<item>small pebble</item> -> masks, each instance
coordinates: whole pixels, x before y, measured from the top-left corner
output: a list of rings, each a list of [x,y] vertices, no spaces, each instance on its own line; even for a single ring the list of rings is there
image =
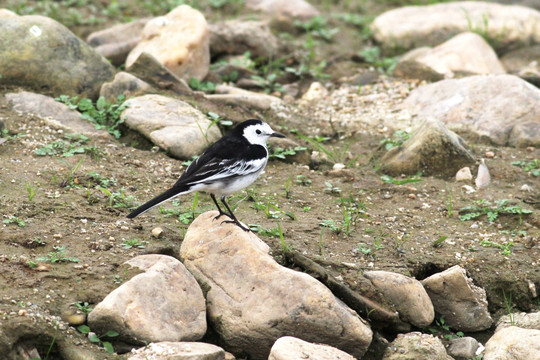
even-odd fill
[[[58,233],[56,234],[55,235],[54,233],[53,238],[60,239],[63,237],[62,234]]]
[[[456,181],[461,181],[466,182],[471,181],[473,177],[471,171],[469,167],[465,167],[457,171],[455,178],[456,178]]]
[[[532,192],[533,190],[531,186],[527,184],[525,184],[521,186],[520,190],[524,192]]]
[[[340,163],[336,163],[333,165],[333,169],[336,170],[341,170],[345,168],[346,166],[344,164]]]
[[[487,158],[494,158],[495,154],[493,151],[486,151],[484,155]]]
[[[412,194],[410,194],[407,196],[411,199],[415,199],[418,197],[416,195],[411,193]]]
[[[154,236],[155,238],[159,238],[163,232],[163,229],[161,227],[158,227],[154,228],[151,232],[153,237]]]

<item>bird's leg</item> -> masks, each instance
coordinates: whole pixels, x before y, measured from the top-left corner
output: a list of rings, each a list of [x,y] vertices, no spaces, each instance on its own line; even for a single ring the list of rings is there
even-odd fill
[[[211,197],[217,208],[219,212],[219,214],[213,219],[215,220],[219,218],[224,215],[226,215],[232,218],[231,216],[223,211],[222,210],[219,205],[216,199],[214,194],[210,194]]]
[[[227,215],[233,220],[226,220],[221,223],[233,223],[240,227],[243,230],[248,232],[252,231],[248,228],[247,228],[240,223],[240,222],[235,216],[229,206],[225,200],[225,196],[222,196],[220,199],[225,206],[228,211],[229,211],[230,215]]]

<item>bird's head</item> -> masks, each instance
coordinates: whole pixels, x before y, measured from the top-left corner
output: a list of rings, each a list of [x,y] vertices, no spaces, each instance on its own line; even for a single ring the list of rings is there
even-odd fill
[[[267,141],[271,137],[278,137],[282,138],[285,137],[284,135],[274,131],[266,122],[260,120],[252,119],[243,122],[236,126],[236,130],[251,144],[256,144],[265,146]]]

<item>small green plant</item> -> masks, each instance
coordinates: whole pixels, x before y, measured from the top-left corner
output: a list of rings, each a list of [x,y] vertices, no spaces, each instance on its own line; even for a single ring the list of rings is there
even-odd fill
[[[74,176],[77,171],[85,159],[85,157],[81,157],[77,163],[71,168],[66,178],[62,181],[60,185],[61,187],[65,187],[69,185],[70,187],[75,185],[74,180]],[[65,167],[69,167],[69,165],[64,160],[58,159],[61,161],[67,166]]]
[[[109,197],[109,206],[116,208],[130,208],[134,206],[134,199],[132,195],[126,196],[123,188],[118,192],[113,192],[103,187],[99,186],[97,188],[103,193]]]
[[[94,183],[104,188],[108,188],[109,186],[113,186],[117,185],[117,180],[113,178],[108,179],[108,178],[102,176],[98,173],[94,171],[92,171],[87,174]]]
[[[397,252],[402,254],[405,253],[404,245],[406,244],[409,239],[409,237],[407,236],[395,236],[394,239],[394,245]]]
[[[290,194],[291,194],[290,190],[290,186],[292,178],[292,175],[290,175],[287,180],[285,185],[284,192],[285,198],[290,198]]]
[[[384,145],[385,150],[389,150],[396,147],[401,146],[404,142],[410,138],[411,134],[403,130],[398,130],[393,133],[392,137],[381,140],[379,144]]]
[[[28,194],[28,199],[29,201],[33,201],[34,195],[35,197],[35,192],[37,188],[37,185],[36,187],[32,187],[30,183],[27,183],[26,186],[26,190]]]
[[[511,163],[511,164],[515,166],[522,167],[524,171],[532,175],[532,176],[539,177],[540,175],[540,163],[539,159],[535,159],[528,162],[526,161],[515,161]]]
[[[325,182],[325,187],[323,191],[326,193],[335,194],[340,194],[342,190],[338,187],[337,186],[333,186],[330,182]]]
[[[487,216],[488,221],[493,222],[502,214],[508,215],[517,214],[520,216],[520,225],[522,222],[522,216],[527,215],[532,213],[532,211],[524,208],[519,205],[510,205],[508,199],[497,200],[494,205],[490,201],[484,200],[476,201],[473,205],[467,206],[459,210],[459,213],[463,215],[459,218],[463,221],[475,219],[485,215]]]
[[[361,29],[361,38],[365,40],[369,39],[372,35],[372,32],[369,26],[373,20],[373,17],[358,14],[354,13],[342,13],[340,14],[335,14],[334,17],[343,22],[350,25],[357,27]]]
[[[276,237],[280,237],[280,231],[278,227],[270,228],[265,228],[259,225],[255,224],[250,224],[249,227],[252,231],[257,233],[262,236]]]
[[[0,145],[3,141],[7,141],[12,140],[18,138],[24,137],[26,135],[22,134],[18,134],[20,133],[13,135],[9,135],[9,130],[4,128],[4,129],[1,130],[0,134],[0,138],[6,139],[2,141],[0,141]]]
[[[302,185],[303,186],[307,186],[311,185],[312,181],[312,180],[303,175],[297,175],[295,180],[296,184]]]
[[[328,28],[328,21],[321,16],[316,16],[306,21],[295,20],[294,24],[296,27],[302,29],[307,32],[314,36],[319,37],[329,42],[332,41],[333,37],[339,32],[339,28]]]
[[[79,301],[71,304],[76,305],[77,309],[83,313],[85,314],[89,314],[93,309],[88,302],[85,302]]]
[[[118,96],[116,102],[112,103],[108,103],[104,97],[100,97],[94,105],[91,99],[86,98],[70,97],[67,95],[62,95],[54,99],[69,106],[70,108],[81,112],[81,117],[86,120],[92,123],[96,129],[104,129],[117,139],[122,136],[119,126],[125,121],[120,115],[128,106],[123,95]]]
[[[90,139],[84,135],[78,134],[67,134],[63,137],[69,141],[58,140],[34,150],[34,154],[41,156],[55,156],[70,157],[76,154],[82,154],[87,153],[96,158],[103,157],[103,152],[94,146],[85,145]]]
[[[289,66],[285,68],[285,71],[294,75],[301,78],[308,77],[323,79],[329,78],[331,76],[323,72],[328,64],[325,60],[317,61],[316,58],[317,53],[316,50],[317,46],[317,42],[313,40],[311,33],[308,33],[306,40],[302,45],[303,50],[301,54],[300,61],[297,67]]]
[[[277,81],[278,73],[273,72],[266,75],[267,76],[252,75],[251,78],[258,86],[265,90],[266,93],[272,93],[277,92],[281,93],[285,92],[283,86]]]
[[[135,248],[140,249],[144,249],[148,243],[147,241],[142,241],[136,238],[132,239],[128,239],[123,241],[122,246],[125,249],[130,249]]]
[[[506,309],[506,311],[509,317],[510,323],[513,327],[515,324],[514,316],[513,312],[514,306],[512,302],[512,293],[510,292],[507,296],[504,290],[502,290],[504,304]]]
[[[161,206],[159,209],[160,213],[165,215],[167,217],[176,216],[181,223],[187,225],[191,223],[195,218],[199,214],[209,209],[209,207],[204,206],[199,209],[198,206],[199,192],[195,192],[192,204],[191,209],[187,209],[180,207],[180,202],[177,200],[173,200],[171,203],[173,207],[171,208],[166,208]]]
[[[399,60],[395,57],[383,57],[381,54],[380,48],[376,46],[370,46],[372,47],[367,47],[362,50],[360,54],[367,63],[371,64],[376,67],[378,71],[391,75]]]
[[[216,89],[216,84],[212,82],[208,81],[201,81],[195,78],[190,78],[189,83],[190,88],[196,91],[201,91],[209,93],[214,93]]]
[[[3,220],[3,223],[7,225],[12,224],[14,224],[20,227],[22,227],[26,226],[26,223],[21,218],[14,216],[9,216],[8,218]]]
[[[365,207],[363,203],[354,200],[352,196],[348,196],[350,197],[340,199],[343,218],[342,224],[343,230],[346,235],[350,235],[352,228],[352,226],[356,225],[357,220],[361,215],[365,214]]]
[[[343,163],[347,167],[351,167],[358,158],[360,156],[357,156],[347,162],[347,152],[352,144],[355,142],[351,141],[347,144],[340,150],[336,148],[333,150],[328,147],[323,145],[323,142],[327,140],[327,137],[321,137],[313,138],[307,137],[296,131],[295,132],[300,138],[308,143],[313,149],[325,154],[331,163]]]
[[[269,159],[280,159],[284,160],[287,156],[292,156],[296,155],[297,152],[306,151],[307,149],[306,147],[302,146],[295,146],[297,147],[286,149],[284,149],[280,147],[272,148],[270,150]]]
[[[323,220],[318,224],[329,229],[335,233],[337,234],[341,233],[342,229],[342,228],[335,220],[331,219],[327,219]]]
[[[276,222],[281,245],[283,253],[286,253],[290,251],[290,246],[286,243],[284,239],[284,235],[280,224],[279,222]]]
[[[514,245],[513,241],[509,241],[504,243],[498,243],[488,240],[481,240],[480,244],[485,247],[492,247],[499,248],[504,255],[510,255],[512,254],[511,249]]]
[[[362,242],[360,242],[357,249],[358,251],[365,255],[371,255],[373,251],[368,245]]]
[[[382,174],[381,179],[383,183],[389,183],[397,185],[401,185],[423,181],[424,180],[420,178],[421,174],[417,174],[413,176],[405,178],[406,179],[396,179],[388,175],[383,175]]]
[[[77,330],[83,334],[87,335],[90,342],[102,345],[109,354],[114,354],[114,349],[111,343],[107,341],[103,341],[102,338],[106,337],[109,338],[113,338],[119,336],[118,332],[110,330],[104,334],[100,336],[96,335],[87,325],[81,325],[77,327]]]
[[[78,258],[66,256],[66,246],[53,246],[53,251],[49,252],[47,256],[43,257],[39,257],[35,260],[41,262],[49,262],[52,264],[63,262],[72,262],[77,263],[80,261]]]
[[[444,242],[448,237],[449,236],[443,235],[445,236],[441,236],[436,240],[432,242],[432,246],[436,248],[442,247]]]

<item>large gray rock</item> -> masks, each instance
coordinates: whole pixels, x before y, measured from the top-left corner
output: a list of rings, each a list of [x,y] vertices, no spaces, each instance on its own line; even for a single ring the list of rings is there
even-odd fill
[[[164,16],[154,18],[145,25],[139,43],[129,54],[126,60],[126,67],[130,67],[143,52],[150,54],[177,76],[186,80],[193,78],[201,80],[207,75],[210,61],[209,40],[209,27],[203,14],[187,5],[180,5]]]
[[[131,128],[137,130],[155,144],[168,151],[172,156],[182,159],[190,159],[195,155],[200,154],[207,146],[220,138],[221,134],[217,126],[211,126],[211,122],[201,112],[185,102],[164,96],[151,94],[133,98],[127,101],[129,107],[121,113],[125,120],[125,124]]]
[[[135,276],[107,295],[104,300],[97,305],[88,317],[88,323],[92,330],[102,334],[110,330],[114,330],[120,333],[120,339],[129,343],[142,343],[166,341],[195,341],[201,339],[206,332],[206,306],[204,297],[197,282],[181,262],[170,256],[152,254],[139,256],[125,262],[146,272]]]
[[[319,11],[308,2],[304,0],[246,0],[246,6],[249,8],[267,13],[275,17],[283,16],[298,19],[307,19],[320,15]]]
[[[522,147],[531,146],[540,146],[540,132],[536,131],[540,126],[540,90],[516,76],[503,74],[504,75],[482,75],[472,76],[460,79],[449,79],[426,85],[413,90],[403,104],[403,108],[416,117],[416,121],[434,118],[442,122],[451,130],[458,132],[467,138],[475,138],[488,141],[498,145],[506,145]]]
[[[141,39],[141,34],[144,27],[150,19],[148,18],[144,18],[127,23],[115,25],[109,28],[94,32],[88,36],[87,41],[91,46],[95,48],[95,51],[111,61],[115,66],[119,66],[124,63],[128,54],[138,43]]]
[[[524,44],[540,43],[540,29],[537,25],[540,21],[540,12],[533,9],[519,6],[503,5],[478,1],[460,1],[421,6],[412,6],[396,8],[379,15],[372,24],[373,37],[384,46],[392,48],[409,49],[422,46],[435,46],[462,32],[471,31],[481,33],[498,50],[518,47]]]
[[[97,137],[108,138],[111,136],[104,130],[95,129],[94,125],[88,121],[81,118],[81,113],[75,110],[70,109],[67,105],[56,101],[52,98],[44,95],[28,92],[21,92],[19,93],[9,93],[5,95],[6,99],[11,102],[13,109],[20,114],[27,115],[33,115],[45,121],[50,126],[57,129],[61,129],[69,133],[76,133],[91,137]]]
[[[293,360],[298,359],[327,360],[355,360],[354,357],[340,350],[330,346],[310,343],[294,337],[286,336],[278,339],[272,347],[268,360]]]
[[[465,32],[456,36],[434,48],[422,48],[416,49],[406,54],[401,58],[396,67],[393,74],[396,76],[429,80],[439,80],[445,78],[452,78],[458,75],[485,74],[499,74],[506,73],[496,54],[487,42],[480,35],[469,32]]]
[[[16,16],[3,18],[0,22],[0,70],[2,84],[21,86],[38,92],[57,96],[62,94],[75,95],[96,99],[102,83],[111,80],[115,72],[114,67],[82,40],[77,37],[68,29],[54,20],[41,16]]]
[[[199,342],[160,342],[156,343],[152,343],[143,348],[133,350],[126,360],[149,360],[153,359],[158,360],[225,360],[225,351],[219,347],[215,345]]]
[[[421,328],[426,327],[432,323],[434,319],[434,309],[430,299],[423,286],[418,280],[396,273],[384,271],[366,271],[363,276],[371,281],[375,288],[381,292],[384,298],[388,299],[394,305],[402,320]]]
[[[410,332],[412,333],[398,334],[397,338],[385,349],[382,360],[453,360],[446,352],[445,348],[440,339],[431,335],[418,332]]]
[[[269,247],[253,233],[244,231],[234,224],[222,223],[223,218],[215,220],[216,210],[201,215],[190,225],[180,248],[180,254],[186,265],[207,291],[207,306],[208,316],[221,340],[234,352],[245,353],[252,359],[266,359],[274,342],[282,336],[291,335],[307,341],[331,345],[358,357],[362,356],[371,342],[372,332],[366,323],[331,293],[326,287],[309,275],[280,266],[269,254]]]
[[[492,325],[493,321],[488,310],[488,305],[485,290],[473,284],[472,280],[466,276],[466,271],[458,265],[441,272],[433,275],[421,281],[433,303],[436,312],[444,317],[446,323],[455,330],[468,331],[481,331],[487,329]]]
[[[275,57],[277,54],[278,46],[277,39],[272,33],[266,23],[259,21],[249,21],[231,20],[224,22],[216,23],[210,25],[210,51],[213,56],[228,54],[242,54],[249,51],[253,58],[261,57],[268,58]]]
[[[395,177],[404,174],[412,175],[420,171],[425,175],[431,175],[451,177],[461,168],[465,166],[474,164],[475,160],[474,156],[468,151],[462,138],[446,128],[441,122],[432,119],[428,119],[419,123],[412,133],[409,139],[400,146],[391,149],[380,159],[380,170]]]
[[[511,326],[502,329],[494,334],[485,344],[485,350],[483,360],[540,360],[540,330],[532,329],[523,329],[515,326]]]

